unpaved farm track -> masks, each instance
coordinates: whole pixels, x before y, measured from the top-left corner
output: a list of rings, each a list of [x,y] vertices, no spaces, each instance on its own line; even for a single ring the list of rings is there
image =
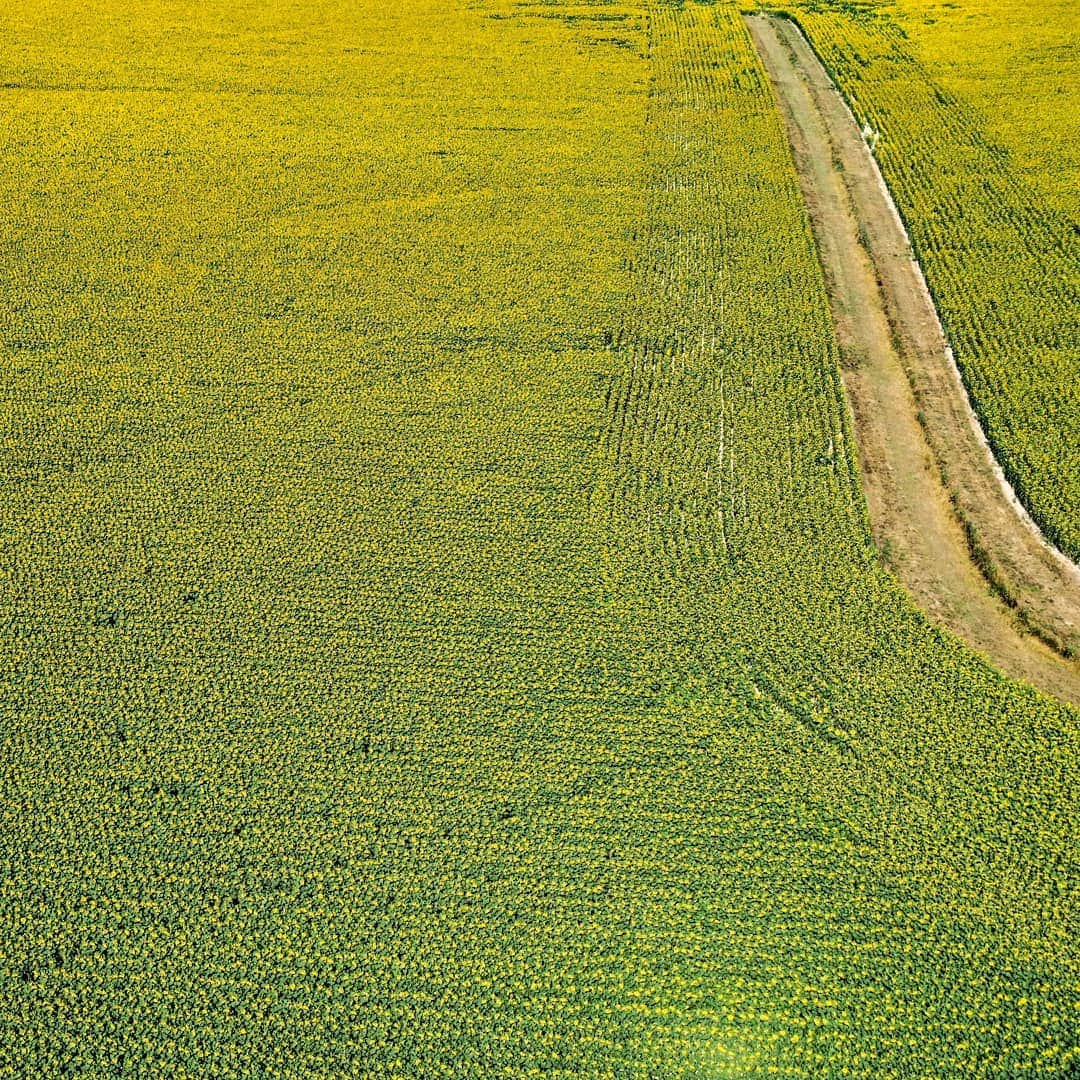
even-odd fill
[[[973,412],[903,225],[854,117],[799,28],[788,18],[762,14],[745,18],[778,97],[826,278],[841,352],[844,386],[854,415],[861,469],[875,541],[892,570],[929,615],[995,661],[1005,672],[1077,705],[1080,700],[1080,571],[1041,536],[1005,480]]]

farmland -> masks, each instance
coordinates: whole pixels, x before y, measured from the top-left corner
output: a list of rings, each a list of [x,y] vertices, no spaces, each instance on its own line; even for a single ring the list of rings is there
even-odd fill
[[[1062,1077],[1078,1063],[1075,826],[1080,808],[1078,713],[1002,674],[918,611],[874,548],[823,275],[776,99],[735,4],[265,3],[94,0],[78,6],[15,2],[0,13],[3,94],[3,534],[0,1076],[489,1077],[909,1076]]]
[[[1080,651],[1080,569],[1046,541],[1025,511],[995,461],[970,403],[923,277],[866,138],[800,29],[789,17],[752,14],[745,19],[778,98],[823,268],[837,335],[845,395],[851,403],[863,485],[874,539],[885,561],[921,607],[1005,671],[1073,704],[1080,704],[1080,665],[1072,657]]]
[[[1076,229],[1080,131],[1076,108],[1075,13],[1067,3],[1025,8],[1008,0],[958,6],[923,0],[904,0],[895,7],[806,4],[793,8],[858,117],[880,133],[876,154],[910,232],[975,406],[1003,468],[1043,531],[1075,559],[1080,553],[1080,234]]]

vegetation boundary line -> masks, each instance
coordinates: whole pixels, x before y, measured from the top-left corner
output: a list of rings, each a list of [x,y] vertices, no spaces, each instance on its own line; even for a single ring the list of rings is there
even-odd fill
[[[876,159],[872,149],[868,146],[868,158],[874,178],[896,222],[913,254],[913,269],[922,292],[936,319],[944,344],[944,352],[951,375],[963,398],[971,427],[983,447],[1002,493],[1025,525],[1080,587],[1080,566],[1050,538],[1033,517],[1010,480],[997,456],[978,412],[972,402],[935,297],[917,256],[909,228]],[[830,66],[818,51],[796,15],[786,9],[761,6],[745,14],[787,21],[796,30],[828,76],[838,100],[856,128],[860,126],[852,104],[844,93]],[[969,523],[962,519],[965,528],[970,528]]]
[[[854,418],[861,474],[873,535],[883,559],[927,613],[1011,673],[1072,701],[1080,696],[1080,570],[1039,529],[1009,483],[975,414],[902,218],[855,117],[794,19],[749,13],[744,16],[779,105],[816,242],[841,353],[841,380]]]

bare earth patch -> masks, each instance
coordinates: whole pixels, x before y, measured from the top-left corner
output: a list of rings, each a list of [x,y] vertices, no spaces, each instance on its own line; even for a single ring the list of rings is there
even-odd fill
[[[844,385],[854,416],[862,475],[875,540],[890,568],[933,619],[964,639],[1008,673],[1076,705],[1080,699],[1080,570],[1039,534],[1002,475],[971,407],[903,224],[851,112],[798,27],[788,18],[755,14],[745,18],[779,100],[825,274],[842,357]]]

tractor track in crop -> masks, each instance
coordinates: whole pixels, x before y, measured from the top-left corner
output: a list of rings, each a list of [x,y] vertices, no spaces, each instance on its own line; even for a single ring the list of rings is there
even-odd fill
[[[826,279],[841,355],[844,386],[854,417],[862,476],[874,538],[888,566],[928,614],[1007,672],[1076,705],[1080,697],[1080,570],[1041,535],[1004,477],[974,413],[902,221],[854,117],[797,24],[774,13],[744,17],[778,99]]]

